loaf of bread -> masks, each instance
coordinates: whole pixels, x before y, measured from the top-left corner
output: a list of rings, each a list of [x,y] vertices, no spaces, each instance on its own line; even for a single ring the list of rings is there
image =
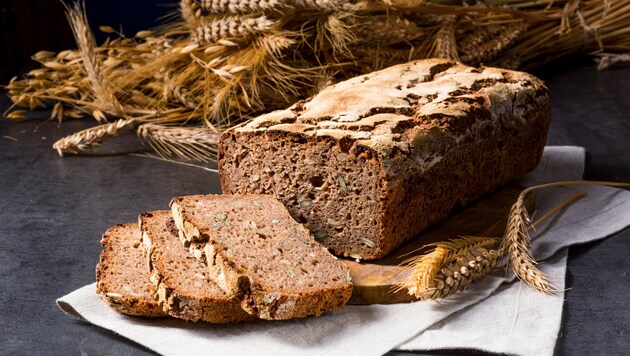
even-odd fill
[[[191,321],[204,321],[214,323],[226,323],[254,319],[241,308],[239,300],[229,297],[213,282],[207,278],[207,267],[190,254],[187,249],[180,241],[170,211],[156,211],[139,215],[139,222],[142,233],[142,243],[146,252],[148,263],[148,269],[151,281],[157,290],[158,300],[164,311],[171,316]]]
[[[96,269],[97,292],[105,302],[115,310],[125,314],[143,316],[166,316],[155,297],[155,288],[150,281],[143,249],[141,245],[141,234],[137,224],[126,224],[115,226],[107,230],[101,239],[102,251]]]
[[[540,80],[526,73],[487,67],[473,68],[450,60],[428,59],[398,65],[332,85],[311,98],[299,102],[287,109],[263,115],[221,135],[218,160],[222,187],[225,194],[272,194],[282,202],[297,221],[306,224],[318,241],[337,254],[355,258],[378,259],[430,226],[448,217],[450,213],[514,178],[530,171],[538,164],[545,143],[550,117],[550,103],[547,89]]]
[[[341,309],[351,296],[352,286],[347,267],[311,238],[305,228],[293,220],[284,206],[270,195],[198,195],[174,198],[171,202],[173,216],[181,237],[197,257],[201,258],[208,265],[209,275],[227,294],[242,299],[241,307],[251,314],[263,319],[277,320],[302,317],[313,315],[318,316],[324,312]]]

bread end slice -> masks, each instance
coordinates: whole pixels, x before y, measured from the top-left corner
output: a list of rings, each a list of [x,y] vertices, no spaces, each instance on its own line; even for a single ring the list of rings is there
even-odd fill
[[[105,302],[118,312],[130,315],[153,317],[166,316],[156,299],[155,290],[148,277],[143,250],[141,246],[140,230],[137,224],[125,224],[114,226],[106,231],[101,240],[102,250],[96,269],[97,292]]]

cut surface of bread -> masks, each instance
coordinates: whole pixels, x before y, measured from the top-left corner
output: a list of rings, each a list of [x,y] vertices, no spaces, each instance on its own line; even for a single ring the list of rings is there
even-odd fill
[[[171,202],[172,213],[180,233],[180,238],[189,244],[195,255],[206,262],[212,279],[227,293],[242,298],[242,308],[259,318],[276,320],[317,315],[329,311],[341,309],[351,296],[352,290],[348,269],[310,236],[307,230],[300,224],[293,220],[284,206],[270,195],[197,195],[174,198]]]
[[[214,323],[226,323],[254,319],[242,309],[239,300],[228,296],[213,282],[207,278],[208,271],[206,266],[190,254],[187,248],[180,242],[170,211],[145,212],[139,216],[140,228],[142,232],[142,243],[147,254],[151,280],[157,290],[158,300],[165,312],[174,317],[192,321],[204,321]]]
[[[101,240],[102,250],[96,269],[97,292],[105,302],[118,312],[131,315],[156,317],[161,316],[166,316],[155,297],[155,287],[150,281],[143,249],[141,245],[141,237],[140,230],[137,224],[124,224],[114,226],[106,231]]]
[[[545,144],[550,118],[550,99],[544,83],[530,74],[497,68],[467,66],[448,59],[427,59],[394,66],[334,84],[286,109],[265,114],[222,134],[218,154],[219,171],[224,194],[272,194],[284,204],[296,220],[305,224],[318,240],[336,254],[355,258],[378,259],[430,226],[448,217],[452,212],[537,166]]]

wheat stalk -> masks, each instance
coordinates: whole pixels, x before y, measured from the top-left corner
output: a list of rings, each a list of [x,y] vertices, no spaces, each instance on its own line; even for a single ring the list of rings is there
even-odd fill
[[[136,124],[137,120],[133,118],[126,119],[120,119],[116,121],[80,131],[60,139],[53,144],[53,148],[57,150],[60,156],[62,156],[67,153],[77,154],[83,152],[85,152],[99,145],[106,140],[132,128]]]
[[[115,115],[124,115],[124,111],[122,107],[115,97],[113,89],[109,86],[109,82],[105,79],[100,62],[96,55],[96,44],[88,23],[84,4],[77,1],[73,8],[67,7],[66,14],[71,26],[82,60],[82,66],[91,85],[90,88],[94,97],[95,105],[102,108],[106,111]]]
[[[410,294],[421,300],[433,299],[438,300],[446,298],[459,290],[463,290],[466,286],[482,278],[492,271],[497,262],[507,251],[514,270],[523,281],[541,291],[549,294],[555,290],[543,273],[535,267],[535,261],[531,255],[528,231],[537,226],[585,194],[580,191],[575,192],[547,212],[533,223],[529,222],[529,216],[525,206],[526,195],[533,190],[555,185],[562,185],[568,182],[559,182],[548,185],[537,186],[526,189],[519,196],[514,206],[518,207],[511,210],[504,238],[466,236],[446,242],[439,242],[421,247],[431,249],[428,253],[413,257],[403,262],[407,268],[404,273],[408,276],[392,291],[406,290]],[[581,182],[569,182],[569,184],[606,184],[607,182]],[[611,183],[623,186],[626,183]],[[514,241],[515,236],[521,240]],[[510,249],[512,245],[517,246]]]

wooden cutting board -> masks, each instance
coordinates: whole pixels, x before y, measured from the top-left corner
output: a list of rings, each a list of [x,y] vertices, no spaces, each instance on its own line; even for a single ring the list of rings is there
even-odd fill
[[[399,266],[401,262],[411,257],[423,254],[427,250],[418,250],[423,246],[430,243],[452,239],[462,235],[485,236],[502,236],[511,205],[515,202],[523,187],[512,184],[504,187],[464,209],[443,222],[424,232],[417,237],[409,241],[383,259],[358,263],[354,261],[343,260],[349,268],[354,287],[352,296],[348,304],[380,304],[401,303],[414,301],[415,297],[408,294],[406,290],[392,292],[393,287],[404,280],[410,271]],[[533,194],[526,202],[527,209],[532,212],[534,205]]]

